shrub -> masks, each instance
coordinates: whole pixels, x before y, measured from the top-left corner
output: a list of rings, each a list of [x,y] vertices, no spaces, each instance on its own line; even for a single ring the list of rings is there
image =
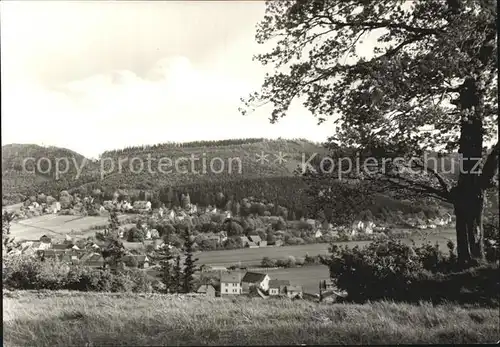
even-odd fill
[[[262,262],[261,260],[261,265],[262,267],[266,267],[270,268],[271,267],[275,267],[276,265],[276,261],[271,259],[268,257],[263,257]]]
[[[295,257],[290,255],[290,256],[287,257],[286,263],[286,267],[295,267],[297,264],[296,258]]]
[[[486,273],[493,274],[491,270],[484,270],[480,281],[469,273],[458,269],[453,251],[454,247],[451,243],[448,248],[453,256],[447,256],[436,246],[428,244],[418,247],[413,247],[396,240],[375,241],[363,248],[357,246],[350,249],[346,246],[341,248],[333,244],[330,250],[332,256],[322,260],[324,264],[329,266],[331,276],[339,288],[348,292],[348,300],[359,302],[384,299],[399,301],[411,301],[415,302],[421,300],[441,301],[445,299],[450,300],[497,300],[497,294],[493,294],[498,288],[498,280],[486,277]],[[472,293],[467,299],[462,288]],[[311,261],[308,257],[306,261]]]
[[[110,291],[119,292],[123,291],[146,292],[151,292],[153,289],[153,283],[146,273],[137,269],[127,269],[115,272],[109,270],[95,269],[89,267],[68,265],[57,261],[47,260],[42,262],[34,258],[22,256],[4,258],[5,267],[3,273],[3,283],[6,288],[23,290],[30,289],[68,290],[89,291]]]

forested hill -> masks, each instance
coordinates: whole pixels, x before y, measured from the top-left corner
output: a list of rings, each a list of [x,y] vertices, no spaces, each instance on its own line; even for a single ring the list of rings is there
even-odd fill
[[[2,186],[4,203],[14,203],[20,201],[26,196],[32,195],[40,192],[57,195],[63,189],[71,190],[78,188],[98,188],[102,190],[158,190],[167,186],[175,186],[208,182],[222,182],[251,178],[257,178],[291,176],[302,160],[302,156],[308,158],[315,153],[322,155],[328,153],[322,146],[303,139],[283,140],[270,140],[253,138],[215,141],[201,141],[185,143],[168,143],[149,146],[140,146],[108,151],[101,154],[99,161],[91,161],[80,154],[65,148],[45,147],[29,144],[14,144],[2,146]],[[69,158],[69,170],[55,178],[56,158]],[[49,164],[47,160],[41,160],[38,169],[36,163],[40,158],[49,158],[52,171],[47,170]],[[36,159],[27,161],[26,170],[23,170],[23,162],[27,157]],[[191,157],[197,158],[192,166]],[[80,168],[80,175],[76,174]],[[75,161],[79,166],[75,167]]]

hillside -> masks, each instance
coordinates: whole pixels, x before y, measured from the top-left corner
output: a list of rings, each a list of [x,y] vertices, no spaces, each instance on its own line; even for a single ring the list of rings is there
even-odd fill
[[[31,195],[40,192],[57,195],[61,190],[85,187],[113,191],[118,189],[133,190],[158,190],[163,187],[206,182],[223,182],[247,178],[291,176],[294,170],[300,163],[303,153],[326,153],[325,149],[318,145],[302,139],[289,140],[241,139],[239,140],[205,141],[176,144],[170,143],[152,146],[131,147],[120,150],[107,151],[100,155],[100,161],[94,162],[75,152],[64,148],[42,146],[27,144],[14,144],[2,146],[2,180],[3,200],[7,203],[15,203],[21,201],[21,195]],[[55,158],[69,158],[70,162],[69,170],[56,179],[54,172],[44,174],[49,163],[41,162],[41,173],[30,159],[26,168],[34,173],[23,172],[23,159],[30,158],[49,158],[53,169],[56,165]],[[78,168],[73,164],[73,159],[80,167],[85,160],[80,178],[75,179]],[[285,162],[279,163],[275,161],[280,152],[286,154]],[[257,155],[267,154],[266,161],[259,163]],[[163,167],[163,174],[159,163],[171,162],[169,167]],[[128,158],[130,162],[122,161],[122,171],[118,167],[121,158]],[[101,162],[104,168],[104,178],[99,177]],[[201,160],[195,160],[195,166],[191,167],[191,155]],[[139,171],[141,161],[144,169]],[[180,165],[175,167],[176,159]],[[210,165],[213,159],[213,171]]]
[[[20,202],[23,195],[34,194],[38,192],[46,192],[59,191],[75,185],[79,185],[93,179],[97,173],[98,164],[86,158],[82,155],[69,149],[51,146],[52,147],[45,147],[34,144],[10,144],[2,146],[2,191],[3,199],[11,203]],[[69,165],[66,173],[56,176],[56,172],[55,168],[59,165],[60,171],[66,171],[65,163],[60,161],[57,165],[57,158],[67,158]],[[78,167],[83,167],[80,178],[76,179]]]
[[[171,295],[120,293],[87,293],[56,291],[52,292],[25,292],[4,292],[3,298],[4,312],[3,320],[4,328],[3,341],[5,346],[89,346],[118,345],[122,346],[173,345],[269,345],[323,344],[332,345],[406,344],[493,343],[498,340],[499,332],[498,308],[466,308],[451,304],[436,306],[426,303],[418,305],[384,302],[365,304],[320,304],[308,301],[251,298],[205,298]]]

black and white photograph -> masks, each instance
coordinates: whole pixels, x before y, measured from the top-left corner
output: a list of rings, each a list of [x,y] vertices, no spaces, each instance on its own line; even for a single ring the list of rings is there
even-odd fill
[[[319,0],[37,1],[0,1],[2,185],[2,230],[3,346],[245,346],[452,344],[500,344],[500,281],[497,0]]]

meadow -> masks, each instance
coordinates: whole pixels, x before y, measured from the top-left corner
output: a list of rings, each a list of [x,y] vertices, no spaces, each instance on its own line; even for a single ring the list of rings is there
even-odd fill
[[[86,293],[61,291],[18,292],[3,292],[4,313],[3,320],[4,327],[3,340],[5,346],[95,346],[118,345],[122,346],[153,345],[278,345],[317,344],[407,344],[490,343],[498,341],[500,335],[498,309],[467,307],[448,304],[436,306],[423,302],[417,305],[387,302],[380,302],[364,304],[320,304],[307,301],[292,301],[288,299],[230,298],[205,298],[177,295],[117,293]]]
[[[316,244],[311,244],[292,246],[273,247],[249,248],[230,250],[222,250],[203,252],[196,254],[200,264],[224,266],[228,266],[241,264],[242,266],[255,265],[260,264],[263,257],[268,257],[272,259],[283,259],[289,256],[300,257],[305,257],[306,253],[312,256],[320,254],[327,255],[330,244],[326,243],[318,243]],[[414,240],[417,245],[427,242],[431,242],[433,244],[437,242],[442,250],[446,251],[446,243],[450,240],[455,241],[455,230],[447,228],[439,229],[428,230],[421,231],[423,235],[430,233],[426,238],[421,236],[417,230],[410,239],[402,239],[403,242],[410,243]],[[346,245],[350,247],[358,246],[363,247],[372,241],[349,241],[347,242],[336,242],[335,244],[339,246]]]
[[[85,216],[63,215],[48,214],[28,219],[12,222],[10,231],[12,236],[17,240],[38,240],[43,234],[57,239],[62,239],[67,234],[76,238],[83,238],[95,235],[95,230],[88,230],[94,227],[106,225],[109,221],[107,216]],[[127,218],[131,215],[120,215],[119,219]]]

